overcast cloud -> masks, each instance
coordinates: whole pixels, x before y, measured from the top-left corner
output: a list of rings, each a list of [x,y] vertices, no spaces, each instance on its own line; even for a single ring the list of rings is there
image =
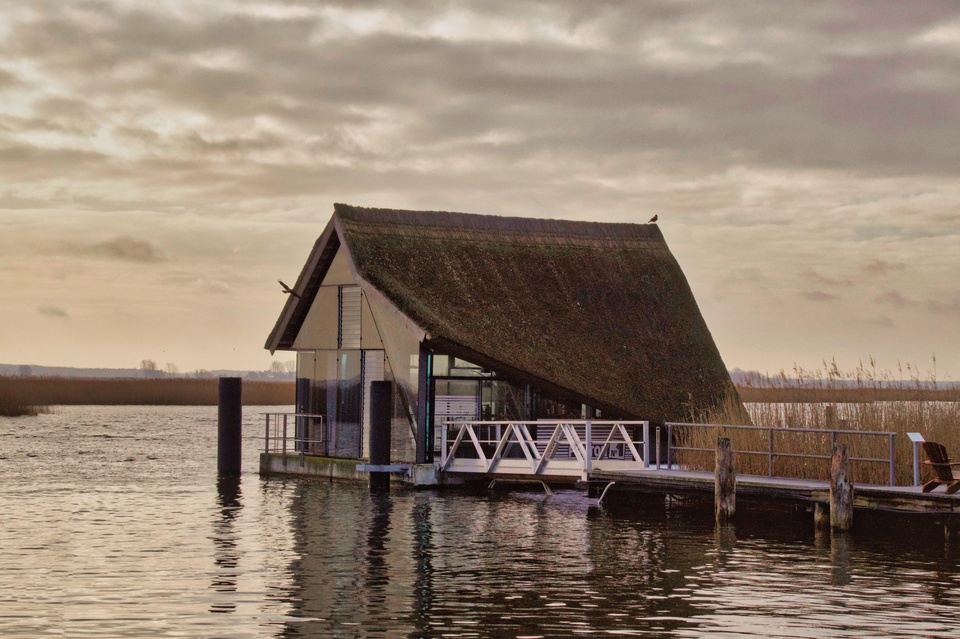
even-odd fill
[[[130,367],[147,358],[191,368],[266,368],[270,360],[260,349],[284,301],[275,279],[294,280],[337,200],[360,205],[644,223],[654,213],[687,275],[728,366],[775,371],[799,363],[807,368],[833,356],[849,369],[870,355],[893,369],[898,359],[926,368],[936,352],[939,376],[960,379],[960,250],[960,6],[952,1],[772,2],[404,2],[140,2],[133,0],[0,2],[0,335],[0,362]],[[37,309],[70,309],[70,334],[36,318]]]

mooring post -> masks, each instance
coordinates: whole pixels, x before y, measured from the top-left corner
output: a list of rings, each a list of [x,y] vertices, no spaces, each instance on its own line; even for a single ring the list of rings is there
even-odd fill
[[[829,505],[821,502],[815,502],[813,511],[814,515],[814,525],[816,530],[828,529],[830,525]]]
[[[242,410],[242,379],[235,377],[220,377],[219,382],[218,409],[218,474],[224,476],[239,476],[241,472]]]
[[[943,521],[944,537],[947,549],[955,549],[960,538],[960,527],[957,520],[950,518],[948,518]]]
[[[733,451],[730,439],[725,437],[720,437],[717,441],[715,461],[715,513],[717,522],[726,522],[734,518],[736,507],[736,478],[734,467]]]
[[[830,502],[830,522],[833,529],[843,531],[851,530],[853,523],[853,486],[849,479],[849,458],[846,444],[837,444],[834,449],[831,461]]]
[[[370,466],[388,466],[391,462],[391,434],[392,390],[391,381],[372,381],[370,389]],[[389,492],[390,478],[390,472],[372,471],[369,474],[369,487],[371,492]]]

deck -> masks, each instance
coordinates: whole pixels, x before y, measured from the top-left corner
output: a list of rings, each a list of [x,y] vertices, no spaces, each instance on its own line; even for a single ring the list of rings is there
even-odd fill
[[[628,498],[633,495],[692,497],[713,500],[716,480],[712,471],[681,470],[671,463],[672,453],[681,448],[671,445],[670,426],[665,439],[645,421],[595,420],[534,421],[504,421],[446,422],[440,426],[437,463],[393,465],[388,471],[415,485],[455,484],[479,480],[490,482],[588,483],[596,492]],[[317,475],[334,478],[364,479],[373,466],[360,459],[336,459],[315,455],[314,448],[326,446],[323,439],[308,439],[309,428],[293,432],[291,415],[267,415],[261,472]],[[960,494],[946,495],[942,488],[924,494],[919,486],[854,484],[853,510],[929,515],[960,532]],[[774,429],[755,429],[768,431],[769,445],[766,452],[771,475],[737,475],[736,497],[746,503],[763,502],[775,506],[803,506],[815,511],[830,503],[829,482],[772,476],[775,456],[799,456],[774,448]],[[884,459],[857,458],[858,462],[886,464],[893,484],[893,434],[884,432],[855,432],[807,429],[822,436],[832,446],[840,435],[878,436],[889,439],[890,456]],[[914,451],[914,482],[920,482],[916,447]],[[323,419],[313,415],[292,415],[297,418]],[[823,454],[811,453],[806,457],[825,458]],[[666,444],[666,454],[660,456],[661,444]],[[711,425],[685,425],[705,428]]]
[[[597,470],[590,473],[590,479],[599,485],[613,483],[609,490],[616,493],[644,493],[656,495],[697,495],[713,499],[715,479],[714,473],[682,470],[651,469],[647,470],[613,471]],[[854,484],[854,508],[859,509],[918,514],[960,515],[960,494],[946,495],[942,489],[922,494],[920,486],[886,486]],[[784,502],[829,504],[829,483],[824,481],[745,475],[737,475],[736,497]]]

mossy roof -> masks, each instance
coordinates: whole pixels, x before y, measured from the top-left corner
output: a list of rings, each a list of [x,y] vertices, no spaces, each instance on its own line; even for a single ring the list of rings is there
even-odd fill
[[[686,419],[690,407],[704,408],[719,403],[732,388],[730,378],[685,277],[656,224],[620,224],[362,208],[337,203],[334,214],[358,275],[380,292],[427,335],[426,342],[440,351],[472,358],[477,363],[572,396],[625,417],[665,421]],[[300,326],[280,321],[267,345],[289,346]],[[297,284],[320,279],[305,270]],[[307,302],[316,291],[304,290]]]

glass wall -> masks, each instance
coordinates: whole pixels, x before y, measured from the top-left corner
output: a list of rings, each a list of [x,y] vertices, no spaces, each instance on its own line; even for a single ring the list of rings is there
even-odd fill
[[[324,416],[325,427],[321,430],[313,425],[313,420],[298,419],[298,435],[312,441],[305,452],[311,454],[357,458],[363,456],[365,448],[364,409],[369,382],[383,378],[382,355],[382,351],[341,350],[333,351],[298,351],[297,412]]]
[[[391,459],[395,462],[412,462],[416,460],[416,444],[418,404],[420,342],[395,310],[379,303],[373,298],[365,297],[378,336],[382,343],[385,356],[384,371],[384,378],[393,383],[394,393],[393,407],[394,413],[391,431]]]
[[[360,457],[362,447],[361,414],[363,391],[361,350],[337,352],[336,402],[335,419],[330,422],[331,445],[329,455],[340,457]]]

